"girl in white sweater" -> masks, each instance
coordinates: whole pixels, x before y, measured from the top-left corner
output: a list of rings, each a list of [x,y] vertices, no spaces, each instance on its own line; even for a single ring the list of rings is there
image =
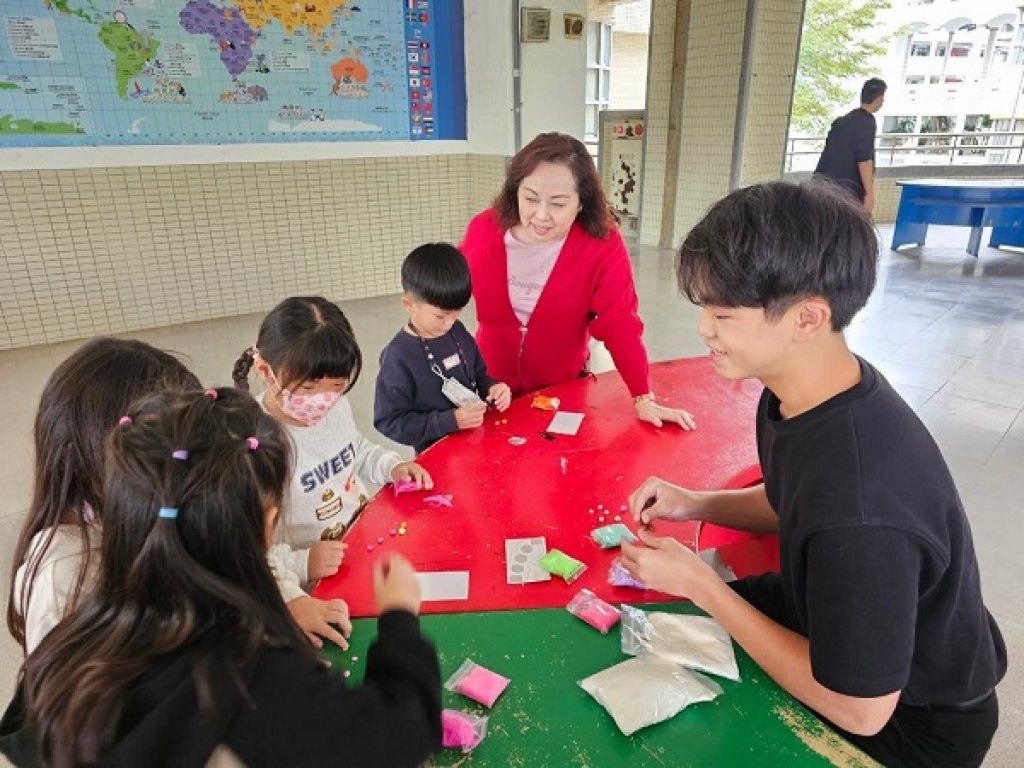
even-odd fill
[[[421,466],[367,440],[357,429],[350,404],[344,396],[357,380],[361,370],[361,354],[349,321],[338,306],[321,297],[291,297],[281,302],[263,319],[255,345],[243,351],[234,368],[233,379],[237,387],[247,390],[249,371],[254,369],[266,387],[259,399],[265,411],[285,426],[296,448],[293,474],[283,500],[282,519],[269,559],[288,609],[314,645],[320,647],[324,637],[347,649],[346,636],[350,628],[347,605],[341,600],[322,601],[308,596],[304,590],[312,582],[337,573],[346,551],[340,536],[369,500],[366,485],[382,485],[390,481],[414,481],[420,487],[432,488],[431,477]]]

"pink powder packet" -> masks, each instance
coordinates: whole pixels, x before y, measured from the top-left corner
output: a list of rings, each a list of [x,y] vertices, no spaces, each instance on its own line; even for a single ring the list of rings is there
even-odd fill
[[[428,504],[439,507],[453,507],[453,496],[450,494],[435,494],[435,495],[424,497],[423,501]]]
[[[446,748],[461,748],[464,754],[472,751],[483,739],[486,734],[488,718],[445,708],[442,712],[442,746]]]
[[[405,480],[403,481],[395,481],[393,486],[395,495],[420,490],[419,486],[415,480]]]
[[[488,707],[492,707],[495,701],[509,684],[510,680],[467,659],[444,685],[447,690],[460,693]]]
[[[582,589],[577,595],[573,597],[567,606],[568,611],[605,634],[619,621],[621,611],[599,598],[588,589]]]

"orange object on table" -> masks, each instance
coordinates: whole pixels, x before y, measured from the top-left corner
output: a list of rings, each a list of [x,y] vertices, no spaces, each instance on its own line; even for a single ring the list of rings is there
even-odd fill
[[[354,617],[376,615],[372,584],[372,563],[384,551],[399,551],[420,571],[469,571],[469,599],[424,602],[424,613],[562,607],[583,587],[610,603],[670,599],[660,593],[609,586],[606,575],[619,550],[603,550],[589,537],[592,529],[620,520],[634,532],[638,527],[624,507],[630,494],[649,476],[656,475],[672,483],[697,490],[747,487],[760,481],[754,418],[761,385],[755,381],[731,382],[717,375],[708,357],[661,362],[651,366],[651,385],[663,406],[684,408],[695,415],[698,428],[690,433],[670,424],[659,429],[637,419],[635,409],[617,372],[577,379],[545,390],[568,410],[587,414],[578,435],[546,435],[550,415],[532,408],[532,396],[519,397],[501,417],[508,422],[455,433],[435,444],[417,459],[434,478],[434,493],[452,494],[453,508],[438,509],[423,502],[423,494],[380,493],[368,504],[359,522],[348,532],[349,552],[336,575],[322,580],[312,594],[322,599],[345,598]],[[511,585],[506,582],[505,539],[545,536],[548,549],[559,549],[589,566],[571,587],[561,580]],[[716,548],[723,561],[739,576],[778,568],[778,544],[775,536],[756,536],[706,523],[700,530],[700,549]],[[670,535],[692,548],[698,524],[656,521],[655,535]],[[383,535],[387,542],[369,554],[365,550]],[[402,522],[406,523],[402,538],[387,535]],[[509,437],[525,438],[525,444],[510,444]]]
[[[530,407],[541,410],[556,410],[560,407],[560,402],[559,398],[546,395],[535,395],[532,400]]]

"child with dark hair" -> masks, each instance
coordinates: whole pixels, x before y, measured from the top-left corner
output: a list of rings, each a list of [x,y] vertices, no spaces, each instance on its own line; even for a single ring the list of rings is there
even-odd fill
[[[872,365],[850,351],[841,332],[869,298],[875,282],[878,242],[865,210],[832,185],[771,183],[738,190],[717,203],[686,237],[679,254],[678,277],[683,294],[703,308],[698,326],[719,374],[728,379],[756,378],[766,386],[757,411],[757,439],[764,484],[740,491],[692,492],[652,477],[629,497],[633,517],[645,525],[658,518],[707,521],[748,531],[779,533],[782,571],[725,584],[712,568],[677,541],[641,531],[642,546],[622,545],[624,565],[651,588],[688,598],[716,619],[768,674],[844,736],[885,765],[976,766],[982,763],[999,720],[995,687],[1006,671],[1006,649],[997,625],[985,607],[969,523],[948,468],[930,433],[912,410]]]
[[[458,318],[470,299],[472,291],[470,273],[464,257],[453,245],[433,242],[414,249],[403,262],[401,273],[403,292],[402,305],[410,317],[407,324],[382,351],[375,393],[374,424],[381,433],[401,444],[413,446],[418,454],[449,433],[481,426],[488,402],[504,412],[512,401],[509,387],[488,375],[485,363],[473,338]]]
[[[290,475],[291,450],[287,432],[246,394],[228,388],[203,392],[154,394],[137,403],[107,440],[104,503],[107,518],[98,585],[26,660],[19,687],[0,724],[0,750],[19,765],[309,766],[343,762],[355,765],[419,766],[440,743],[440,671],[435,651],[418,630],[419,587],[410,563],[395,553],[375,564],[375,589],[380,615],[377,640],[369,651],[364,685],[352,690],[319,662],[285,607],[265,557]]]
[[[29,654],[90,587],[96,569],[101,527],[105,519],[102,500],[103,440],[134,400],[146,394],[164,390],[198,389],[201,385],[194,375],[173,356],[140,341],[99,337],[84,344],[56,368],[43,389],[34,425],[35,464],[33,497],[15,548],[6,622],[12,635]]]
[[[266,386],[258,400],[267,412],[284,425],[296,447],[295,470],[283,501],[283,520],[269,558],[290,611],[313,645],[320,647],[324,637],[347,649],[348,609],[343,599],[323,601],[307,596],[304,587],[339,570],[347,546],[340,539],[369,499],[366,484],[382,485],[390,481],[414,481],[421,487],[432,488],[432,480],[424,468],[366,439],[357,428],[349,401],[344,396],[357,381],[363,360],[351,326],[340,307],[321,297],[291,297],[278,304],[261,323],[256,345],[244,351],[234,367],[233,379],[237,387],[248,390],[248,374],[253,368]]]

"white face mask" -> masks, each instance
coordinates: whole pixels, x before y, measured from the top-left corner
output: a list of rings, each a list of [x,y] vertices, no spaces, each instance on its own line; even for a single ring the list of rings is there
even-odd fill
[[[284,413],[291,418],[307,426],[313,426],[320,422],[341,397],[341,393],[328,391],[305,394],[297,394],[281,387],[274,373],[270,369],[270,375],[278,390],[278,403]]]

